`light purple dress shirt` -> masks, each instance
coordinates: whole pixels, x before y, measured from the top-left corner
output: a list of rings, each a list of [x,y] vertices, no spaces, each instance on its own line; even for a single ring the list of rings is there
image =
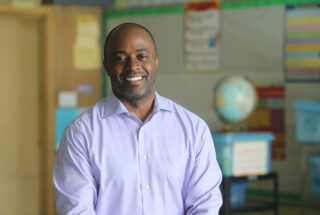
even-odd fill
[[[156,94],[153,110],[144,122],[128,111],[122,103],[111,93],[107,98],[103,98],[94,106],[72,122],[65,130],[55,162],[53,173],[53,181],[55,186],[57,211],[59,215],[76,214],[97,215],[217,215],[222,202],[219,186],[222,179],[221,172],[217,162],[213,141],[207,125],[202,119],[170,100]]]

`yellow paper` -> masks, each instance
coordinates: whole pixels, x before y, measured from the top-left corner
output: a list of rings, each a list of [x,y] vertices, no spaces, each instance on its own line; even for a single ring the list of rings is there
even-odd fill
[[[316,51],[320,51],[320,45],[316,44],[300,45],[300,44],[298,45],[287,45],[286,47],[286,51],[288,52],[305,51],[311,51],[309,52]]]
[[[94,15],[79,15],[75,17],[76,31],[74,44],[73,49],[73,61],[75,69],[83,70],[94,69],[99,69],[101,64],[99,39],[100,31],[98,17]]]
[[[299,59],[288,59],[286,60],[286,64],[287,68],[320,68],[320,59],[318,58],[303,58]]]
[[[76,45],[80,47],[90,47],[97,46],[98,42],[97,44],[97,38],[92,36],[86,35],[84,36],[78,36],[75,41],[75,45]]]
[[[100,67],[100,51],[99,46],[85,47],[74,45],[73,50],[73,57],[74,67],[77,69],[81,70],[81,69],[85,70],[86,69],[99,69]]]
[[[287,24],[303,24],[308,23],[308,24],[312,23],[316,23],[316,24],[320,23],[320,17],[316,16],[317,17],[295,17],[287,18]]]
[[[75,17],[76,25],[76,36],[85,34],[96,35],[98,36],[100,32],[99,27],[99,23],[97,17],[93,15],[79,15]]]

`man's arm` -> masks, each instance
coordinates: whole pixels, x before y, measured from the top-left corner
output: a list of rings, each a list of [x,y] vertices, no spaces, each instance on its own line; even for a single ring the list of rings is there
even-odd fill
[[[219,210],[222,204],[222,198],[219,186],[222,180],[222,176],[221,171],[216,159],[216,155],[212,138],[211,134],[206,124],[200,133],[200,143],[198,143],[194,166],[190,178],[188,188],[188,193],[185,201],[186,215],[219,215]]]
[[[94,207],[97,197],[97,186],[92,169],[89,163],[87,151],[85,144],[87,140],[84,134],[75,129],[68,127],[65,131],[60,144],[53,171],[53,179],[56,195],[56,203],[57,213],[60,215],[78,214],[76,215],[86,214],[95,215]]]

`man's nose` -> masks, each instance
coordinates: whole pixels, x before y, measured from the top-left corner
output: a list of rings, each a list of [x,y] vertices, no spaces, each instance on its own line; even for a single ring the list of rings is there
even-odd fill
[[[135,57],[132,56],[132,58],[131,56],[127,62],[127,68],[130,70],[134,71],[140,68],[140,64],[139,60]]]

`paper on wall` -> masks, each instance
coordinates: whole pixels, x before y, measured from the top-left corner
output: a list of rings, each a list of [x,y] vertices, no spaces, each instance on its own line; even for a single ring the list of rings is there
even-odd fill
[[[206,2],[190,3],[186,4],[185,8],[184,41],[184,48],[186,68],[187,71],[197,72],[200,71],[214,71],[219,69],[220,65],[220,23],[221,12],[220,11],[220,1],[214,1],[212,2]]]
[[[79,15],[75,17],[76,31],[75,42],[73,46],[73,63],[75,68],[81,70],[99,69],[101,63],[99,39],[100,31],[98,19],[95,15]]]

